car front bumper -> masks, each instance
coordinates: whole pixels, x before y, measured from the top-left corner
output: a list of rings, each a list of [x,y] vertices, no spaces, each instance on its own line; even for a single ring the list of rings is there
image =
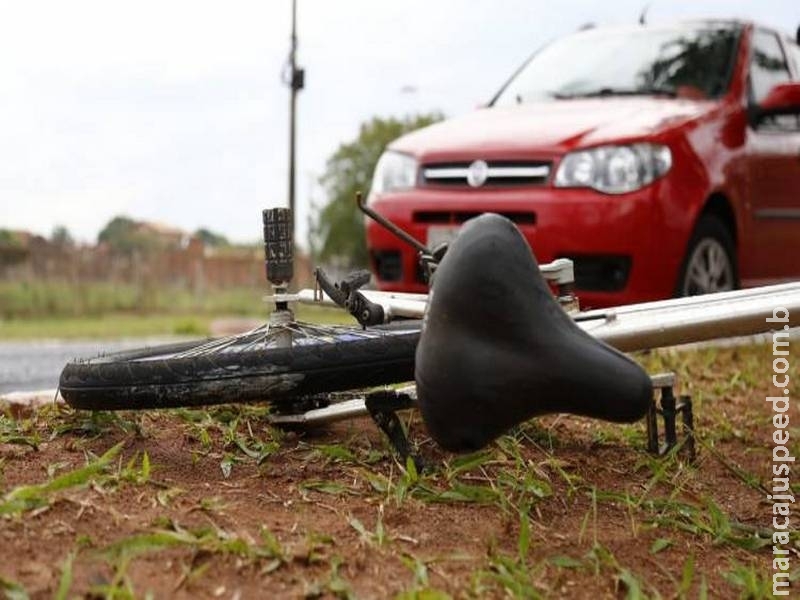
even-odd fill
[[[681,236],[670,235],[659,199],[662,181],[635,192],[613,196],[586,189],[523,188],[509,189],[453,190],[419,189],[374,199],[371,205],[375,210],[424,243],[484,212],[494,212],[510,217],[526,238],[539,262],[549,262],[562,256],[575,260],[577,292],[584,307],[603,307],[672,297],[685,242]],[[367,223],[367,239],[372,268],[380,290],[422,292],[427,290],[414,250],[372,221]]]

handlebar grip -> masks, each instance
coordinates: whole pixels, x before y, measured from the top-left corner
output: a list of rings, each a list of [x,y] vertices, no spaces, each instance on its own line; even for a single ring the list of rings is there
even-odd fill
[[[265,271],[267,280],[274,285],[285,285],[293,279],[293,239],[291,209],[285,208],[273,208],[262,210],[265,260]]]

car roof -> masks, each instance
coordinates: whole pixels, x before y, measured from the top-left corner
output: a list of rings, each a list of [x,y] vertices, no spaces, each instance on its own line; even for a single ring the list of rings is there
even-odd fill
[[[776,27],[740,18],[725,18],[710,17],[706,18],[696,18],[649,22],[644,24],[634,23],[607,25],[589,24],[573,34],[600,32],[610,32],[631,33],[645,29],[650,30],[666,30],[708,28],[729,28],[735,30],[740,30],[746,27],[753,27],[770,31],[775,33],[787,40],[797,43],[797,36],[793,36],[783,30]]]
[[[748,25],[755,25],[751,22],[734,19],[709,19],[696,19],[646,23],[646,24],[632,23],[608,25],[595,25],[587,26],[576,32],[575,35],[584,34],[590,34],[598,32],[608,32],[631,33],[644,30],[667,30],[686,29],[709,28],[720,28],[740,29]]]

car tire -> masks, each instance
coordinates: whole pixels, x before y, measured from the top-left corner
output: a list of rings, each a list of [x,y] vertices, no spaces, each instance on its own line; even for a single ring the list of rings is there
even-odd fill
[[[737,289],[739,284],[735,247],[730,230],[717,216],[706,214],[701,216],[690,239],[676,288],[675,296],[691,296]]]

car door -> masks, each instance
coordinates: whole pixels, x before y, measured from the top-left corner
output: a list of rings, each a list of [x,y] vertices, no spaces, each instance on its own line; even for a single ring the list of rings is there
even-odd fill
[[[752,253],[752,273],[743,273],[746,285],[762,284],[782,279],[800,277],[800,118],[795,115],[782,115],[759,120],[751,119],[747,134],[748,169],[751,243],[743,246]],[[756,113],[758,104],[767,95],[774,85],[790,80],[792,76],[789,64],[789,45],[784,46],[778,35],[766,29],[754,29],[749,75],[751,113]]]

